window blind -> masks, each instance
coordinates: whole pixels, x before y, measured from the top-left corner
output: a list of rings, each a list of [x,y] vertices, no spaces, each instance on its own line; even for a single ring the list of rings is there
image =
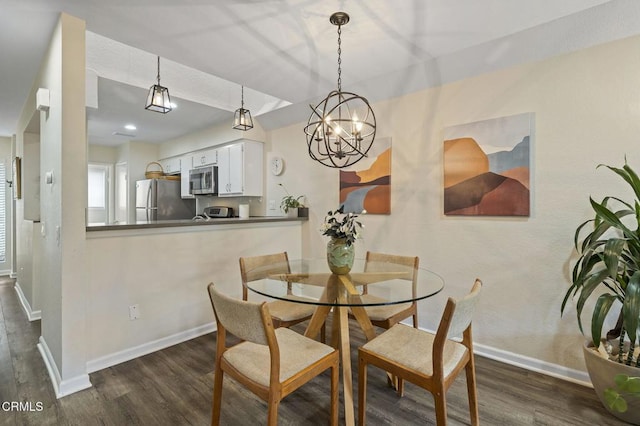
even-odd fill
[[[6,192],[6,167],[4,162],[0,160],[0,262],[5,262],[6,260]]]

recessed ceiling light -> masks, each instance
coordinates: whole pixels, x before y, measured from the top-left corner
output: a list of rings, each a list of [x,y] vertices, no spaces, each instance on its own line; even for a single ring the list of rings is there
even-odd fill
[[[135,130],[138,128],[134,125],[132,124],[128,124],[124,126],[126,128],[124,129],[131,130]]]

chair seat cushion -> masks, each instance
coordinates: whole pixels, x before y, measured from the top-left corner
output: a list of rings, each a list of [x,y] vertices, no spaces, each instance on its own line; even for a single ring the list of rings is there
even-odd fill
[[[277,300],[267,303],[268,309],[271,316],[281,321],[290,321],[308,317],[314,313],[315,307],[314,305]],[[299,296],[292,296],[289,298],[303,300],[308,300],[310,299]]]
[[[364,345],[362,349],[388,359],[409,369],[426,376],[433,376],[432,348],[435,336],[431,333],[401,324],[397,324]],[[445,343],[443,356],[444,360],[444,376],[449,375],[467,352],[467,348],[460,343],[449,340]]]
[[[372,321],[383,321],[411,307],[412,303],[404,303],[402,304],[397,304],[373,306],[364,307],[369,317]],[[369,294],[365,294],[360,296],[364,304],[365,303],[384,303],[386,299]]]
[[[279,328],[275,330],[280,353],[280,382],[284,382],[297,373],[334,351],[332,347],[306,337],[287,328]],[[224,359],[242,374],[259,384],[268,387],[270,375],[270,356],[268,346],[255,344],[250,342],[244,342],[228,349],[223,355]]]

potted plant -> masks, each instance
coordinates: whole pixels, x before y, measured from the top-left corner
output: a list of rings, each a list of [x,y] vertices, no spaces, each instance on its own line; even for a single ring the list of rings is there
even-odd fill
[[[359,217],[353,213],[344,213],[342,205],[340,208],[334,211],[329,211],[325,217],[321,230],[323,234],[332,237],[327,245],[327,259],[330,270],[336,274],[347,274],[353,266],[355,251],[354,243],[360,236],[360,231],[363,227],[362,223],[355,218]]]
[[[282,198],[280,206],[281,210],[290,217],[299,217],[299,209],[305,208],[304,203],[300,200],[304,198],[304,194],[297,197],[290,195],[284,185],[281,183],[279,184],[284,190],[287,195]],[[308,211],[307,214],[308,217]]]
[[[591,313],[591,339],[583,348],[587,369],[596,392],[603,403],[617,418],[637,424],[640,420],[640,398],[636,398],[626,387],[617,387],[616,376],[623,375],[629,377],[640,376],[640,357],[638,351],[638,328],[640,318],[640,179],[635,171],[627,164],[626,159],[623,168],[602,165],[620,176],[633,190],[636,199],[630,202],[617,197],[607,196],[599,203],[590,197],[590,203],[595,214],[593,218],[582,223],[575,232],[574,243],[579,256],[572,272],[572,284],[566,292],[561,308],[563,314],[569,299],[577,296],[576,308],[579,327],[584,334],[581,315],[590,296],[597,297]],[[612,308],[619,310],[617,326],[608,332],[605,338],[601,337],[606,318]],[[620,401],[625,393],[627,397],[624,404]]]

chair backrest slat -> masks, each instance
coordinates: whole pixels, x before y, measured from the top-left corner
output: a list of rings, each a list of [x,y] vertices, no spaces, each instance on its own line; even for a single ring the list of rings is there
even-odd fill
[[[416,278],[419,262],[419,257],[394,255],[374,252],[367,252],[365,267],[365,272],[387,272],[392,270],[401,272],[406,270],[408,281]]]
[[[268,345],[268,339],[264,327],[257,327],[256,324],[263,324],[261,309],[262,303],[248,302],[232,298],[216,290],[212,282],[208,287],[209,294],[211,299],[216,318],[228,332],[241,339],[259,344]]]
[[[260,256],[248,257],[240,257],[240,265],[242,280],[245,284],[252,281],[263,279],[272,274],[290,273],[290,268],[288,262],[288,257],[286,252],[285,252]]]
[[[450,320],[449,328],[447,334],[447,338],[460,337],[467,328],[471,322],[474,310],[477,303],[482,286],[482,282],[477,278],[470,293],[465,296],[461,299],[455,302],[455,309],[452,317]]]

